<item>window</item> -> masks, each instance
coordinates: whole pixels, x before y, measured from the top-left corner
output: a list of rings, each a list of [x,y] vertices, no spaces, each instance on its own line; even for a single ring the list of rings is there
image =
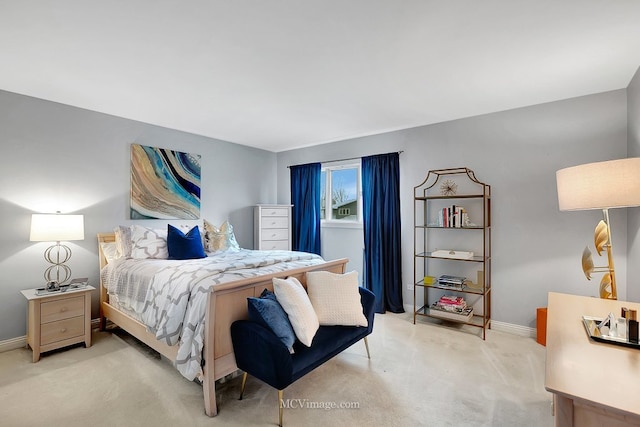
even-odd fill
[[[360,171],[360,162],[337,165],[323,165],[321,175],[321,220],[324,222],[358,223],[362,221],[361,214],[362,207],[360,182],[361,178]]]

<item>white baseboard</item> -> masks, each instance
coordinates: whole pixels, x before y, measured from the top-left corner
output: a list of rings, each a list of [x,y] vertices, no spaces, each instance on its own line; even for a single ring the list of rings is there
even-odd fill
[[[4,352],[24,347],[26,346],[26,335],[21,337],[11,338],[11,339],[0,341],[0,352]]]
[[[519,325],[502,322],[491,320],[491,329],[497,331],[505,332],[520,336],[527,337],[536,338],[537,334],[536,328],[532,328]]]

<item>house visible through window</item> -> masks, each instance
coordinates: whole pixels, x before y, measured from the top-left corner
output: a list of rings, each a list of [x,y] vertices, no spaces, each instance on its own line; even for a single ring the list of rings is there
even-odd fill
[[[361,209],[362,211],[360,180],[360,162],[337,165],[323,165],[321,175],[321,219],[325,222],[329,221],[352,222],[361,222]]]

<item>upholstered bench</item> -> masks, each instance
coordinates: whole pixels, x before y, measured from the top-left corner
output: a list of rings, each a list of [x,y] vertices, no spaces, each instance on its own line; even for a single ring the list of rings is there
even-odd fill
[[[288,386],[355,343],[364,339],[367,355],[370,359],[367,337],[373,331],[374,313],[374,294],[365,288],[358,287],[362,312],[366,321],[366,326],[320,325],[315,333],[309,347],[298,340],[289,348],[271,328],[257,321],[241,320],[234,322],[231,327],[231,334],[237,366],[244,371],[240,399],[242,399],[248,373],[278,390],[279,425],[282,426],[282,409],[283,390]],[[278,287],[275,294],[278,295]]]

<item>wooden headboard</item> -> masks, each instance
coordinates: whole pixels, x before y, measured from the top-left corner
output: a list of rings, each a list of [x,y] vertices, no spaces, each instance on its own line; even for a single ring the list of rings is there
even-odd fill
[[[115,243],[115,233],[99,233],[97,236],[98,240],[99,256],[99,265],[101,270],[108,262],[106,257],[103,252],[101,243]]]

